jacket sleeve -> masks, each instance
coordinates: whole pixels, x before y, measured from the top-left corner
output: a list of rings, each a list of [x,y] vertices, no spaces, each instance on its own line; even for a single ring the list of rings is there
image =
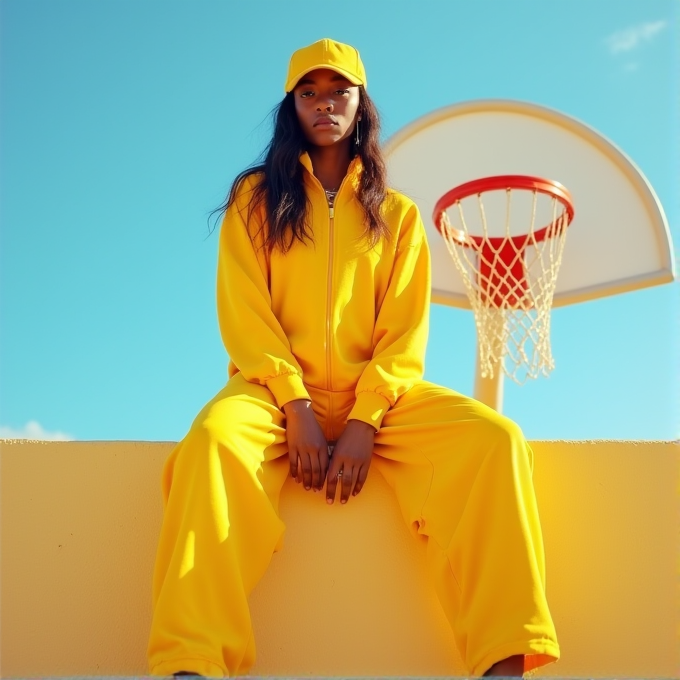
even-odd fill
[[[292,352],[289,341],[271,307],[271,298],[268,286],[268,268],[264,249],[260,248],[263,240],[259,232],[261,224],[257,211],[253,211],[247,224],[248,206],[255,180],[250,177],[242,182],[235,200],[227,210],[221,226],[218,256],[217,289],[217,309],[220,331],[226,349],[232,362],[248,381],[266,385],[272,393],[279,408],[294,399],[311,399],[303,383],[301,367]]]
[[[394,266],[387,290],[377,315],[373,339],[374,354],[359,379],[356,390],[356,402],[347,418],[365,421],[379,430],[385,414],[398,398],[412,387],[414,383],[423,377],[428,330],[431,289],[430,256],[425,230],[417,207],[413,203],[404,216],[399,233]]]

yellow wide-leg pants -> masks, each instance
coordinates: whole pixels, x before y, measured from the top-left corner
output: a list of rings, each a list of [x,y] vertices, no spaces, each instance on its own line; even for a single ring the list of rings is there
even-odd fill
[[[493,663],[513,655],[525,655],[525,672],[560,658],[559,648],[545,596],[544,549],[532,480],[533,454],[517,425],[479,402],[423,380],[401,397],[385,416],[376,438],[370,475],[378,469],[395,492],[403,516],[413,534],[426,538],[428,571],[470,674],[482,675]],[[217,677],[247,674],[256,657],[247,597],[269,565],[273,552],[281,548],[285,528],[278,515],[279,493],[289,472],[284,415],[265,386],[249,383],[238,373],[200,412],[186,437],[174,447],[163,469],[162,486],[165,509],[153,580],[154,609],[148,651],[151,674],[168,675],[182,670]],[[354,400],[354,392],[327,392],[308,387],[317,419],[329,441],[338,439]]]

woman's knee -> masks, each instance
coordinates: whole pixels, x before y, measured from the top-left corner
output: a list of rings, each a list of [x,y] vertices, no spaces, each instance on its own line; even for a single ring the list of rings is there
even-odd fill
[[[238,410],[221,407],[216,413],[214,409],[205,409],[197,416],[188,432],[167,461],[164,470],[165,484],[169,487],[170,481],[179,475],[189,487],[204,488],[213,479],[218,479],[224,475],[225,470],[256,469],[264,459],[264,446],[258,441],[257,428],[238,419]]]
[[[506,416],[499,414],[494,411],[486,418],[482,422],[483,433],[482,438],[485,442],[487,451],[495,456],[505,458],[513,461],[513,465],[522,460],[527,460],[530,466],[533,467],[533,454],[527,442],[521,427],[514,421]]]
[[[506,416],[499,414],[495,420],[496,435],[502,439],[512,443],[525,441],[524,433],[518,423]]]
[[[270,430],[273,424],[271,416],[254,412],[253,408],[244,409],[243,404],[236,400],[226,399],[201,412],[193,422],[188,436],[192,436],[196,439],[200,439],[208,446],[219,445],[224,451],[228,453],[249,448],[249,444],[256,444],[263,434]]]
[[[283,423],[283,415],[276,406],[266,387],[249,383],[244,380],[238,381],[238,374],[229,383],[215,398],[206,404],[194,420],[187,436],[200,437],[219,444],[228,450],[237,447],[243,448],[245,442],[257,443],[260,439],[264,444],[268,438],[267,434],[281,427]]]
[[[528,444],[522,429],[517,423],[509,418],[502,416],[498,424],[498,437],[500,441],[499,452],[504,456],[510,458],[513,469],[528,467],[530,471],[533,471],[534,460],[532,451]]]
[[[239,424],[232,409],[225,408],[223,404],[221,409],[212,408],[204,409],[194,420],[187,436],[192,438],[206,448],[210,447],[212,443],[218,443],[228,450],[233,448],[237,444]]]

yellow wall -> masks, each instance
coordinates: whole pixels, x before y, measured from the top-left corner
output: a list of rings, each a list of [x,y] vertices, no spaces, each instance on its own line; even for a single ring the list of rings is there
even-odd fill
[[[145,647],[150,615],[150,578],[161,513],[159,485],[160,467],[172,443],[104,442],[3,442],[1,449],[2,534],[1,669],[2,676],[145,674]],[[678,565],[680,444],[667,442],[535,442],[535,480],[547,552],[548,592],[564,658],[541,672],[547,676],[678,676],[680,672]],[[377,473],[371,475],[363,493],[345,506],[327,507],[321,498],[289,483],[282,494],[281,513],[287,525],[285,549],[277,555],[251,601],[258,644],[258,662],[253,675],[463,675],[448,627],[423,575],[422,555],[403,525],[389,489]]]

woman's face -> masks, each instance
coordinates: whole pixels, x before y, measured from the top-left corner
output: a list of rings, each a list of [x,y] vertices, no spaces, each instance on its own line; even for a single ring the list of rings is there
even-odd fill
[[[312,144],[318,146],[329,146],[351,136],[359,107],[359,87],[352,84],[345,77],[330,69],[317,69],[304,75],[293,90],[297,116],[306,139]]]

